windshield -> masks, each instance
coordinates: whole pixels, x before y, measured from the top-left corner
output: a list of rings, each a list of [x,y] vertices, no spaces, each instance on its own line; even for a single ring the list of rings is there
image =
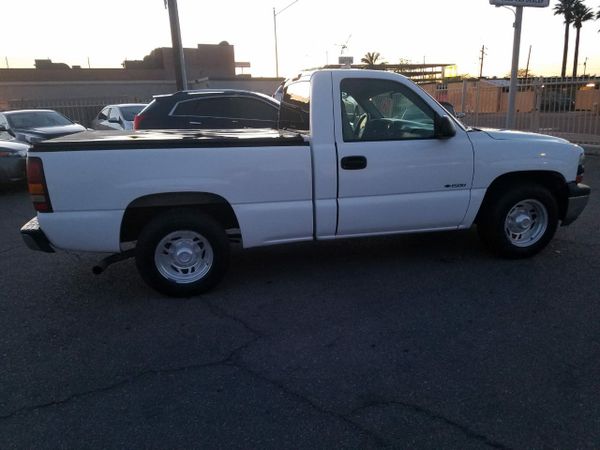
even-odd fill
[[[124,120],[129,121],[133,121],[135,116],[136,115],[140,113],[142,109],[143,109],[147,106],[144,104],[139,104],[141,105],[136,105],[124,106],[120,107],[122,114]]]
[[[21,112],[6,114],[6,118],[8,121],[11,128],[18,129],[24,129],[45,127],[64,126],[74,124],[69,119],[54,111],[28,111],[26,112]]]

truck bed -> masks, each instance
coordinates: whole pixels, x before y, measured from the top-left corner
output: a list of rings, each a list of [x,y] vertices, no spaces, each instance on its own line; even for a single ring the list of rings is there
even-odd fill
[[[50,140],[35,145],[32,152],[80,151],[103,150],[152,149],[218,147],[260,147],[309,145],[302,135],[283,130],[269,129],[238,129],[236,130],[150,130],[128,131],[87,131]]]

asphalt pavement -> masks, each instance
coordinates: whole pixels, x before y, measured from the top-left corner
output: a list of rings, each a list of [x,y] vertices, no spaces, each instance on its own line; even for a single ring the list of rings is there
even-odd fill
[[[34,215],[26,192],[18,187],[0,193],[0,448],[228,448],[251,449],[378,448],[475,449],[484,448],[539,449],[543,448],[588,449],[600,448],[600,243],[598,220],[600,209],[600,156],[587,159],[586,182],[596,189],[586,212],[570,227],[560,229],[549,247],[536,258],[520,261],[499,260],[488,254],[473,231],[306,244],[233,251],[231,268],[223,283],[206,296],[181,300],[166,298],[147,288],[130,260],[112,266],[101,277],[91,274],[99,255],[30,252],[21,241],[18,228]]]

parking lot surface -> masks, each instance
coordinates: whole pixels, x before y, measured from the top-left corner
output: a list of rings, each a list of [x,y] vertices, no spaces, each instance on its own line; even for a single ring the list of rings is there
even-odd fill
[[[319,243],[234,251],[231,268],[223,283],[206,296],[181,300],[166,298],[145,287],[131,260],[111,266],[102,276],[94,276],[90,268],[101,258],[97,255],[59,253],[51,255],[29,251],[19,237],[19,227],[34,214],[25,190],[18,187],[0,193],[0,447],[5,448],[317,448],[570,448],[598,448],[600,442],[600,239],[597,228],[600,211],[600,157],[588,157],[586,181],[595,191],[586,211],[571,227],[560,229],[550,246],[534,259],[519,261],[496,260],[482,248],[475,231]]]

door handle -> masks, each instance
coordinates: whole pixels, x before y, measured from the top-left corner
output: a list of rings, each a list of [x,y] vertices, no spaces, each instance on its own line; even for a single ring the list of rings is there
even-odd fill
[[[367,168],[367,161],[366,157],[362,156],[349,156],[341,159],[341,168],[345,170],[361,170]]]

